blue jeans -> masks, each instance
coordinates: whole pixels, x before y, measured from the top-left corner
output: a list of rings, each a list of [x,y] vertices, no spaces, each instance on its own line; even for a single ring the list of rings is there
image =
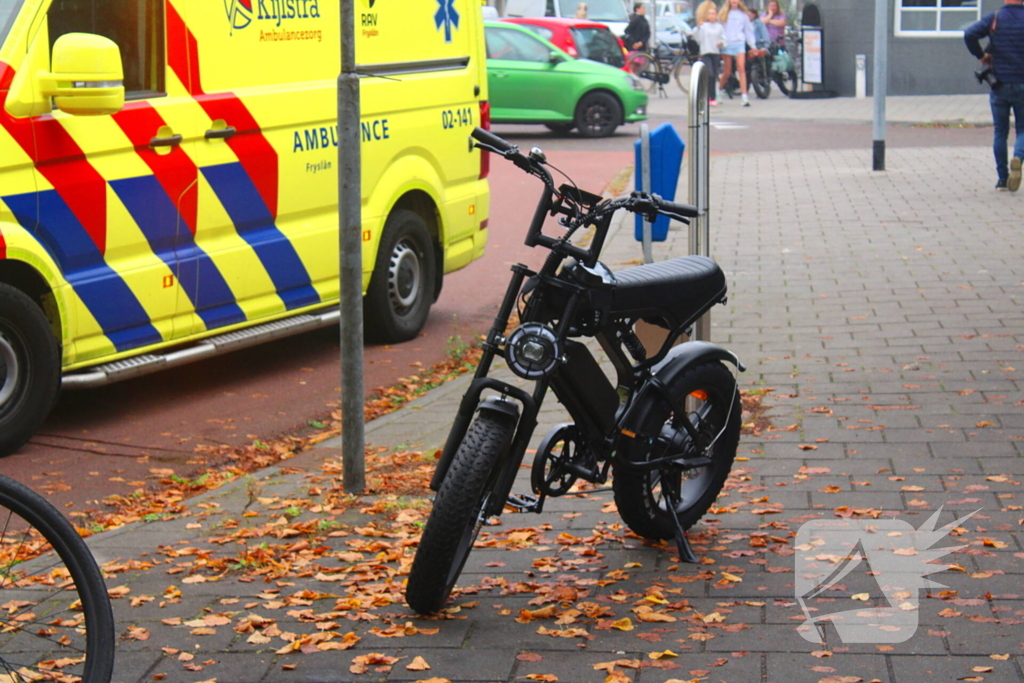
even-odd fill
[[[1003,83],[997,88],[990,91],[990,103],[992,111],[994,126],[993,150],[996,164],[997,176],[1000,181],[1006,181],[1008,174],[1008,164],[1007,145],[1010,128],[1010,112],[1013,111],[1016,129],[1016,139],[1014,147],[1014,156],[1024,159],[1024,84],[1014,83]]]

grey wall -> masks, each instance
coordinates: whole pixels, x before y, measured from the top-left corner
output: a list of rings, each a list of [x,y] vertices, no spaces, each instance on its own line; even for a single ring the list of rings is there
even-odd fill
[[[979,62],[968,52],[961,36],[930,38],[893,37],[895,0],[889,0],[889,65],[888,95],[976,94],[987,92],[987,86],[979,85],[972,75]],[[874,39],[874,0],[820,0],[817,4],[821,11],[824,28],[825,87],[844,96],[855,96],[855,54],[867,54],[868,72],[868,96],[872,94]],[[982,15],[995,10],[1003,4],[1002,0],[982,0]]]

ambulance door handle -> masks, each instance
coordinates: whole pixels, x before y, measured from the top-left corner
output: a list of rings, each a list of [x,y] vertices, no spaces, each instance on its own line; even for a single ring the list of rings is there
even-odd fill
[[[235,135],[237,131],[232,125],[224,128],[219,128],[207,130],[204,137],[208,140],[215,139],[226,139]]]
[[[151,148],[162,147],[171,147],[180,145],[182,141],[182,135],[178,134],[175,134],[167,137],[154,137],[151,139],[149,144]]]

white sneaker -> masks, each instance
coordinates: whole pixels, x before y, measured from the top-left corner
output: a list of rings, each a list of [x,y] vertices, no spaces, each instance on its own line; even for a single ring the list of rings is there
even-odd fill
[[[745,107],[750,107],[750,103],[749,98],[747,94],[743,94],[742,97],[742,106]]]

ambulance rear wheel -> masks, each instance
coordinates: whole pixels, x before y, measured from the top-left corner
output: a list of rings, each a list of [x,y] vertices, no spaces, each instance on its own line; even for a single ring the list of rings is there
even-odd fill
[[[0,456],[10,455],[18,450],[42,425],[55,401],[60,381],[60,354],[58,342],[42,309],[28,296],[16,288],[0,283]]]
[[[396,209],[387,219],[378,252],[375,267],[364,303],[364,318],[368,338],[379,343],[397,343],[415,338],[424,326],[432,303],[437,264],[431,238],[424,221],[417,213],[403,209]]]

